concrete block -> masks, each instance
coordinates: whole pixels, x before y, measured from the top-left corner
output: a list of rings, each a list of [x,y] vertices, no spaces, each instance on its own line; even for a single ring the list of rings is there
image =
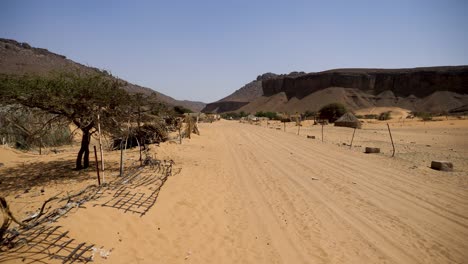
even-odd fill
[[[445,161],[432,161],[431,164],[431,168],[436,170],[445,171],[452,171],[453,169],[453,164],[451,162]]]
[[[368,147],[365,148],[365,153],[380,153],[380,148]]]

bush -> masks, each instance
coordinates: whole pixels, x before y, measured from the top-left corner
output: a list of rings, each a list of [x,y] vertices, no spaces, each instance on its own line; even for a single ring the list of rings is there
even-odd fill
[[[256,117],[266,117],[270,119],[271,120],[278,120],[278,116],[276,112],[264,112],[260,111],[255,114]]]
[[[340,103],[332,103],[322,107],[319,111],[319,118],[328,120],[329,122],[333,122],[346,113],[347,111],[344,105]]]
[[[182,106],[176,106],[175,105],[174,110],[176,113],[177,114],[182,115],[186,113],[193,113],[193,111]]]
[[[387,120],[391,119],[391,111],[389,111],[381,113],[378,117],[378,120]]]
[[[12,105],[0,108],[0,137],[5,138],[7,142],[13,145],[17,148],[27,150],[37,147],[47,147],[71,144],[72,140],[71,132],[67,121],[56,116],[37,109],[32,109]]]
[[[225,119],[239,119],[240,117],[241,116],[237,113],[233,112],[227,112],[229,113],[225,113],[221,114],[221,117]]]
[[[302,115],[303,119],[305,119],[309,117],[314,117],[318,114],[314,111],[310,111],[309,110],[305,111]]]
[[[433,115],[431,113],[423,112],[412,112],[411,114],[415,117],[421,118],[424,121],[432,121]]]

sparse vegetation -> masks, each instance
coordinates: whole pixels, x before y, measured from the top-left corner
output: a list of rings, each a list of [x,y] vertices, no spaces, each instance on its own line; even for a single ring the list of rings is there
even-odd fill
[[[6,142],[18,148],[28,150],[35,147],[41,148],[42,147],[58,146],[71,143],[71,132],[68,126],[69,122],[64,118],[60,116],[51,114],[41,110],[28,108],[21,106],[13,106],[4,107],[0,109],[0,137],[5,138]]]
[[[193,111],[189,109],[182,106],[175,106],[174,109],[175,113],[179,115],[182,115],[186,113],[193,113]]]
[[[278,120],[279,118],[276,112],[266,112],[260,111],[255,114],[256,117],[266,117],[270,119],[271,120]]]
[[[302,118],[305,119],[312,117],[315,118],[317,114],[317,112],[308,110],[306,111],[302,114]]]
[[[239,112],[241,113],[231,112],[221,114],[221,117],[225,119],[234,119],[236,120],[241,118],[244,117],[248,116],[249,114],[244,112],[244,111]]]
[[[378,120],[390,120],[391,118],[391,111],[386,111],[388,112],[383,112],[378,116]]]
[[[332,103],[322,107],[319,111],[319,118],[328,120],[329,122],[333,122],[337,120],[340,117],[347,112],[347,111],[344,105],[340,103]]]
[[[82,131],[81,147],[76,158],[76,169],[89,168],[89,146],[91,135],[96,132],[98,112],[101,117],[101,124],[104,132],[112,134],[124,134],[124,127],[137,117],[139,121],[143,113],[150,114],[157,114],[160,110],[160,105],[153,102],[149,97],[131,96],[121,88],[125,83],[119,80],[100,73],[90,74],[85,76],[71,73],[63,73],[59,74],[53,74],[46,77],[32,75],[22,76],[0,75],[0,96],[4,99],[2,103],[6,105],[10,104],[20,104],[27,107],[40,109],[48,113],[62,117],[75,124]]]
[[[431,113],[425,112],[412,112],[411,114],[415,117],[421,118],[424,121],[432,121],[433,119],[433,115]]]

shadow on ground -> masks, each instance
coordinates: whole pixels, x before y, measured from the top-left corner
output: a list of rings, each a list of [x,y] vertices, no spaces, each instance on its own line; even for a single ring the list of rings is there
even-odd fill
[[[41,187],[51,183],[63,183],[71,181],[79,182],[91,179],[90,178],[89,172],[93,170],[95,163],[90,163],[89,169],[78,171],[73,170],[75,165],[74,160],[61,160],[57,161],[26,163],[22,165],[10,168],[4,168],[0,170],[0,195],[7,195],[13,192],[24,192],[29,189],[35,187]]]

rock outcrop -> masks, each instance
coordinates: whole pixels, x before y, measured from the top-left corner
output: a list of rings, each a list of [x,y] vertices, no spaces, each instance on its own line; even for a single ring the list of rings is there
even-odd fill
[[[338,69],[315,73],[294,72],[286,75],[266,74],[260,76],[254,81],[224,99],[208,105],[203,111],[220,113],[234,111],[243,111],[251,113],[258,111],[299,112],[309,110],[314,112],[327,103],[338,102],[345,104],[349,109],[356,109],[379,106],[400,107],[414,111],[443,112],[468,104],[468,66],[444,66],[407,69]]]
[[[339,69],[316,73],[311,73],[293,77],[287,76],[269,79],[262,83],[263,92],[264,96],[270,96],[284,91],[288,99],[294,97],[301,99],[312,93],[325,88],[332,87],[354,88],[362,90],[373,95],[377,95],[386,91],[391,91],[396,97],[407,97],[411,95],[421,98],[429,95],[437,91],[449,91],[461,94],[468,94],[468,66],[451,66],[446,67],[436,67],[405,69],[393,69],[389,70],[377,69]]]

